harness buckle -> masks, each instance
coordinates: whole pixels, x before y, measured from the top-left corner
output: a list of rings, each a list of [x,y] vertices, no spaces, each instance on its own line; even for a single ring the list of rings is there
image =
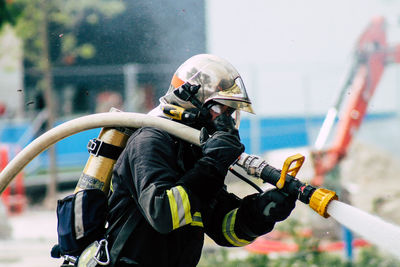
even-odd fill
[[[104,142],[95,138],[92,139],[88,141],[90,142],[87,145],[88,152],[93,155],[97,157],[101,147],[103,143]]]

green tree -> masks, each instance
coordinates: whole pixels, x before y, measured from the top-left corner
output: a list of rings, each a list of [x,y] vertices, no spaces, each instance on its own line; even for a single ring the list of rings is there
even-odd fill
[[[89,43],[78,44],[75,29],[84,21],[91,23],[97,23],[98,16],[112,17],[118,14],[124,10],[124,5],[122,1],[114,0],[83,0],[79,1],[71,0],[0,0],[0,5],[4,5],[5,19],[0,23],[15,22],[15,28],[18,35],[23,40],[23,47],[24,57],[31,67],[31,69],[40,76],[36,89],[43,92],[45,107],[48,115],[47,124],[47,130],[52,129],[56,118],[55,100],[53,86],[52,66],[54,62],[58,62],[67,57],[78,57],[89,58],[95,56],[95,51],[94,46]],[[49,148],[49,173],[51,178],[47,188],[46,203],[55,205],[57,178],[56,174],[57,172],[55,146]],[[51,58],[52,50],[50,43],[49,38],[53,33],[49,31],[50,27],[55,28],[62,29],[62,33],[58,34],[61,46],[61,51],[58,59]]]
[[[8,23],[13,24],[15,24],[15,21],[18,16],[19,12],[15,5],[12,5],[12,0],[0,0],[0,31],[4,25]]]

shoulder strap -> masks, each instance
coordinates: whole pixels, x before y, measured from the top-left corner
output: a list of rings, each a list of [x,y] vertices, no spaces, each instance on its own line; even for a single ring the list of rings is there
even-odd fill
[[[111,230],[115,228],[123,219],[122,218],[126,217],[125,215],[130,211],[129,215],[118,234],[112,246],[110,251],[110,255],[111,261],[109,266],[115,266],[116,263],[125,244],[142,218],[142,216],[139,210],[139,204],[136,197],[133,195],[130,197],[137,206],[137,208],[133,210],[128,207],[127,208],[114,224],[110,226],[106,233],[106,238],[111,231]]]
[[[134,212],[130,213],[129,216],[122,227],[117,236],[117,237],[112,246],[110,252],[111,263],[110,266],[114,266],[126,242],[141,219],[140,218],[138,209],[135,209]]]
[[[107,227],[105,234],[105,237],[108,238],[108,236],[112,231],[113,230],[122,222],[123,218],[125,218],[128,213],[128,211],[131,209],[127,208],[125,210],[119,217],[112,225]]]

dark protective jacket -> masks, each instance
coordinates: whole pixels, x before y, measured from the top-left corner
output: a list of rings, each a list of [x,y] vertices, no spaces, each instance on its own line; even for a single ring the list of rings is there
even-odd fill
[[[210,201],[204,201],[179,182],[180,178],[197,164],[202,155],[200,148],[178,139],[159,129],[149,127],[145,127],[137,130],[129,139],[127,145],[115,165],[112,180],[112,191],[109,201],[109,225],[113,225],[119,217],[123,216],[125,211],[132,212],[139,211],[135,219],[139,222],[128,239],[121,253],[119,262],[123,262],[138,263],[130,266],[196,266],[200,258],[205,233],[221,246],[243,246],[248,244],[256,237],[243,231],[236,217],[237,211],[241,202],[239,198],[223,189]],[[198,175],[215,175],[214,167],[204,164],[200,168],[196,168]],[[110,234],[110,244],[115,240],[121,227],[115,227]],[[123,263],[117,263],[121,267]]]

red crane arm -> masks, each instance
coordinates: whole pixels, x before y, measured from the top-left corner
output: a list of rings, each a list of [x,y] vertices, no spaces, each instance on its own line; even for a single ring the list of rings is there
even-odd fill
[[[400,45],[393,47],[388,47],[386,42],[385,25],[385,21],[381,16],[373,19],[371,23],[360,37],[356,45],[355,56],[356,63],[350,73],[350,76],[348,80],[349,90],[342,90],[341,94],[347,94],[348,97],[340,96],[340,102],[336,106],[343,106],[340,114],[336,132],[332,144],[329,149],[323,150],[313,151],[313,160],[315,172],[315,176],[312,183],[316,185],[322,185],[325,174],[334,168],[346,154],[353,137],[359,128],[367,111],[368,104],[376,89],[383,74],[386,64],[395,62],[400,63]],[[345,98],[345,104],[341,103]]]

